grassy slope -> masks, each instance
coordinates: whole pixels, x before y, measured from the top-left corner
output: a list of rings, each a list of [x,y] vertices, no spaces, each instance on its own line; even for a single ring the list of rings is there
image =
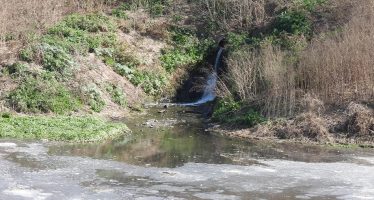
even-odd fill
[[[164,76],[172,77],[172,73],[176,68],[196,63],[203,58],[204,51],[193,33],[182,32],[177,28],[170,31],[172,38],[169,46],[160,59],[162,69],[159,75],[141,69],[141,63],[128,53],[129,49],[119,39],[116,33],[122,29],[116,25],[127,23],[128,19],[122,16],[129,12],[128,8],[118,7],[112,14],[95,13],[69,15],[46,30],[44,34],[31,37],[25,46],[21,49],[19,57],[22,62],[6,65],[2,70],[2,74],[10,77],[19,83],[18,87],[6,96],[6,100],[12,109],[18,112],[30,114],[54,113],[58,115],[53,117],[48,116],[6,117],[0,118],[0,137],[26,139],[45,139],[59,141],[86,142],[103,140],[121,134],[128,130],[124,124],[109,123],[98,118],[82,117],[67,117],[62,115],[80,110],[84,105],[88,106],[94,111],[100,113],[106,105],[101,96],[103,92],[109,92],[113,102],[125,108],[126,104],[126,97],[121,89],[115,85],[111,85],[88,87],[81,89],[71,88],[69,83],[75,79],[74,75],[77,71],[76,55],[85,56],[89,53],[95,53],[96,57],[104,62],[108,68],[112,68],[117,73],[135,85],[140,87],[150,95],[159,95],[165,85]],[[35,65],[41,66],[38,70],[33,69]]]

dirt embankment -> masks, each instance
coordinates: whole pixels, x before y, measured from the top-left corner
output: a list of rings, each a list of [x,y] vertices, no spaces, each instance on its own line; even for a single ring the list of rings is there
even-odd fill
[[[253,140],[280,140],[293,141],[305,143],[332,144],[358,144],[358,145],[374,147],[374,109],[361,104],[351,103],[345,109],[332,112],[333,111],[327,111],[322,114],[320,114],[314,110],[309,110],[308,112],[302,113],[291,119],[283,119],[271,120],[267,122],[248,129],[237,129],[235,130],[217,126],[209,129],[216,133],[235,138]]]
[[[92,114],[102,116],[108,118],[122,118],[129,115],[129,111],[133,108],[137,108],[151,97],[144,92],[140,85],[136,86],[127,78],[118,74],[111,66],[107,64],[98,56],[93,53],[86,55],[74,55],[75,66],[73,76],[62,83],[70,91],[79,96],[83,99],[87,98],[83,92],[84,88],[94,88],[100,96],[105,105],[101,112],[96,113],[92,111],[88,105],[84,105],[81,109],[74,114],[81,115]],[[134,13],[129,11],[129,19],[121,20],[117,19],[118,29],[115,34],[118,44],[124,46],[125,51],[124,54],[139,62],[139,69],[150,73],[161,74],[163,69],[160,62],[161,51],[168,46],[166,37],[168,21],[163,18],[152,18],[144,10],[139,10]],[[17,62],[24,63],[19,60],[19,50],[23,48],[21,40],[14,40],[12,41],[0,43],[0,112],[12,112],[12,108],[7,104],[7,97],[11,91],[17,88],[21,81],[2,72],[5,67]],[[109,86],[113,86],[124,93],[125,105],[120,105],[113,100],[113,95],[108,90]],[[28,67],[35,66],[39,71],[42,67],[35,63],[29,64],[25,63]]]

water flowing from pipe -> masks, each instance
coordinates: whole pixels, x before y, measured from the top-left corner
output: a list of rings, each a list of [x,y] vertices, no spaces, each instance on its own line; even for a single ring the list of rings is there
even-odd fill
[[[213,101],[216,97],[215,89],[216,89],[218,77],[218,68],[220,63],[220,59],[223,51],[224,50],[221,46],[216,56],[215,62],[214,65],[214,71],[208,77],[207,82],[204,88],[204,91],[202,96],[199,100],[195,102],[190,104],[185,104],[188,105],[192,105],[190,106],[198,105]]]
[[[202,97],[197,101],[192,103],[175,103],[151,104],[146,105],[148,106],[175,106],[199,106],[199,105],[213,101],[216,97],[215,89],[216,89],[218,77],[218,70],[220,62],[220,59],[222,55],[224,48],[220,47],[217,53],[215,60],[214,66],[214,70],[208,77],[204,90]]]

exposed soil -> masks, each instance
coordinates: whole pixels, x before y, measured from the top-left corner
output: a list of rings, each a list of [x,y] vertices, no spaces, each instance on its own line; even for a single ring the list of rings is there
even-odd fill
[[[74,72],[74,77],[67,81],[67,87],[77,95],[81,95],[84,100],[82,88],[86,86],[93,86],[99,90],[101,97],[105,102],[105,107],[102,112],[94,114],[109,118],[116,119],[128,116],[130,110],[125,106],[121,106],[116,104],[107,90],[108,85],[114,85],[124,91],[128,107],[132,108],[136,108],[150,98],[144,92],[142,88],[134,86],[128,79],[119,75],[92,53],[87,56],[78,56],[74,58],[78,69]],[[163,18],[152,19],[146,12],[141,10],[134,13],[129,13],[129,17],[135,20],[127,20],[121,24],[117,34],[120,43],[125,47],[126,53],[132,56],[140,62],[139,69],[157,74],[161,73],[162,69],[159,59],[161,55],[161,51],[167,44],[164,40],[167,36],[162,34],[166,33],[167,23]],[[13,41],[0,44],[0,69],[7,64],[12,64],[17,61],[18,50],[22,45]],[[7,108],[4,99],[8,95],[10,91],[14,90],[18,85],[17,81],[7,76],[2,76],[0,71],[0,112],[5,111],[10,111],[12,108]],[[92,112],[88,106],[76,113],[79,115],[84,115]],[[41,67],[34,64],[27,65],[34,70],[40,70]]]
[[[7,77],[2,77],[0,73],[0,112],[5,112],[9,110],[10,109],[5,106],[4,96],[5,97],[7,93],[11,91],[17,87],[17,85],[11,78]],[[1,67],[0,65],[0,69],[1,71]]]
[[[126,96],[127,102],[129,105],[133,105],[141,103],[139,99],[145,99],[145,95],[141,88],[136,87],[132,84],[125,78],[119,75],[106,65],[92,53],[87,57],[82,57],[77,59],[80,66],[79,70],[75,74],[75,78],[69,83],[71,88],[78,91],[82,89],[85,85],[94,84],[101,92],[101,96],[105,102],[106,105],[103,111],[98,114],[110,118],[120,118],[125,116],[128,112],[126,109],[117,104],[112,101],[111,96],[106,90],[109,84],[112,84],[119,88],[123,90]]]

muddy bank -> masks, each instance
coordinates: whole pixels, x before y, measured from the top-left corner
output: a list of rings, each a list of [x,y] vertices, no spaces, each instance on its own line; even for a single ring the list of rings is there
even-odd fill
[[[320,144],[330,144],[334,145],[338,144],[347,145],[357,145],[363,147],[369,147],[374,148],[374,113],[372,108],[358,104],[352,103],[344,110],[329,112],[322,114],[312,111],[300,114],[294,118],[288,119],[277,119],[268,121],[252,128],[242,129],[238,129],[223,125],[211,124],[211,128],[206,129],[212,133],[222,135],[234,138],[238,138],[246,140],[266,140],[283,141]]]

